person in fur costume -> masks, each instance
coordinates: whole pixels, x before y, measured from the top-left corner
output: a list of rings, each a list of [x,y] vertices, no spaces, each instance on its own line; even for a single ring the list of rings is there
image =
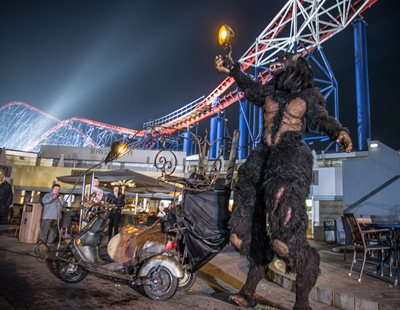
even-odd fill
[[[249,270],[246,282],[239,293],[230,297],[232,301],[241,306],[256,306],[255,290],[258,283],[264,277],[266,267],[272,261],[274,254],[286,263],[286,272],[296,272],[296,300],[294,309],[310,309],[308,296],[317,279],[319,272],[319,256],[316,250],[309,246],[306,236],[308,220],[305,205],[312,179],[313,158],[310,151],[303,141],[303,134],[311,130],[326,134],[340,145],[343,151],[350,152],[352,148],[352,142],[348,132],[336,119],[330,116],[325,108],[325,100],[318,88],[314,87],[312,69],[308,62],[299,54],[284,53],[270,64],[272,79],[264,85],[251,79],[240,70],[239,63],[227,68],[221,55],[215,58],[216,71],[228,74],[234,78],[239,88],[250,102],[263,108],[263,126],[262,141],[259,146],[252,151],[244,164],[240,167],[234,193],[234,205],[229,224],[231,230],[230,243],[249,259]],[[267,218],[269,226],[267,230]]]

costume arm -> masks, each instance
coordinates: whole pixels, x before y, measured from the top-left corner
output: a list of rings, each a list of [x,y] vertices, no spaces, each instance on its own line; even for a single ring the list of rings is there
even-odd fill
[[[325,134],[329,136],[332,140],[337,139],[341,131],[344,131],[348,133],[348,129],[342,126],[334,117],[330,116],[325,108],[325,100],[321,93],[315,88],[308,96],[306,100],[308,103],[306,119],[307,130],[314,130]]]
[[[267,95],[267,88],[259,82],[254,81],[241,71],[238,63],[236,63],[230,71],[229,75],[233,77],[240,90],[244,92],[244,96],[252,103],[258,106],[263,106],[265,102]]]
[[[340,146],[342,151],[349,152],[352,150],[352,141],[350,137],[348,129],[342,126],[336,119],[329,115],[325,107],[325,100],[321,93],[315,87],[305,98],[308,104],[307,108],[306,123],[307,130],[315,130],[327,134],[331,139],[336,141]]]

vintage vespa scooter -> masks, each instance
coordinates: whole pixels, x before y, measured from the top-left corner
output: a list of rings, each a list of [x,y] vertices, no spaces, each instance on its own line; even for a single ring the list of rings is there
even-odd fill
[[[67,283],[76,283],[82,281],[90,272],[107,277],[119,282],[124,282],[130,286],[137,288],[152,300],[166,300],[172,297],[178,288],[179,280],[185,278],[185,271],[176,257],[176,251],[168,251],[165,246],[165,234],[161,232],[158,222],[149,227],[140,228],[135,226],[127,226],[109,242],[107,250],[113,262],[106,262],[99,256],[99,249],[104,233],[108,216],[114,206],[102,203],[104,204],[96,204],[91,207],[92,220],[75,236],[66,248],[58,250],[54,256],[48,259],[49,267],[58,278]]]

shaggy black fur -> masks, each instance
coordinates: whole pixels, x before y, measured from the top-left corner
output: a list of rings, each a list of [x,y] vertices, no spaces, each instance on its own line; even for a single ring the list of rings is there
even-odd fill
[[[249,156],[244,164],[240,167],[234,195],[234,207],[230,221],[231,234],[236,234],[242,241],[240,252],[248,258],[250,265],[247,281],[238,295],[247,300],[250,307],[253,303],[256,286],[264,275],[266,266],[273,260],[272,242],[278,240],[287,247],[288,253],[276,253],[286,264],[288,272],[297,272],[295,309],[309,309],[308,296],[317,279],[319,271],[319,254],[307,243],[306,234],[308,220],[305,205],[312,179],[312,155],[302,140],[303,133],[309,130],[315,130],[327,134],[331,139],[335,139],[341,131],[345,130],[338,121],[329,115],[324,107],[325,101],[319,90],[313,86],[313,74],[310,66],[305,59],[293,54],[284,54],[278,60],[283,66],[283,71],[277,74],[266,85],[253,81],[241,72],[238,64],[231,70],[231,74],[247,99],[256,105],[263,106],[265,112],[271,102],[278,105],[278,109],[274,115],[272,127],[264,120],[263,137],[268,135],[268,125],[272,128],[270,145],[264,141]],[[304,100],[307,108],[301,118],[302,129],[298,131],[288,131],[281,133],[279,140],[275,141],[290,103],[297,98]],[[266,228],[267,215],[269,222],[269,235]]]

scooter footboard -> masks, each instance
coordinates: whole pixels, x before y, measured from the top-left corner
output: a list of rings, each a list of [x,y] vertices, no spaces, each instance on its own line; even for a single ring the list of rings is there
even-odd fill
[[[139,272],[139,276],[142,277],[146,277],[153,268],[156,267],[163,266],[169,269],[173,276],[177,278],[181,278],[185,275],[184,274],[182,267],[177,261],[167,256],[163,255],[158,255],[156,256],[151,258],[147,260],[141,268]]]

